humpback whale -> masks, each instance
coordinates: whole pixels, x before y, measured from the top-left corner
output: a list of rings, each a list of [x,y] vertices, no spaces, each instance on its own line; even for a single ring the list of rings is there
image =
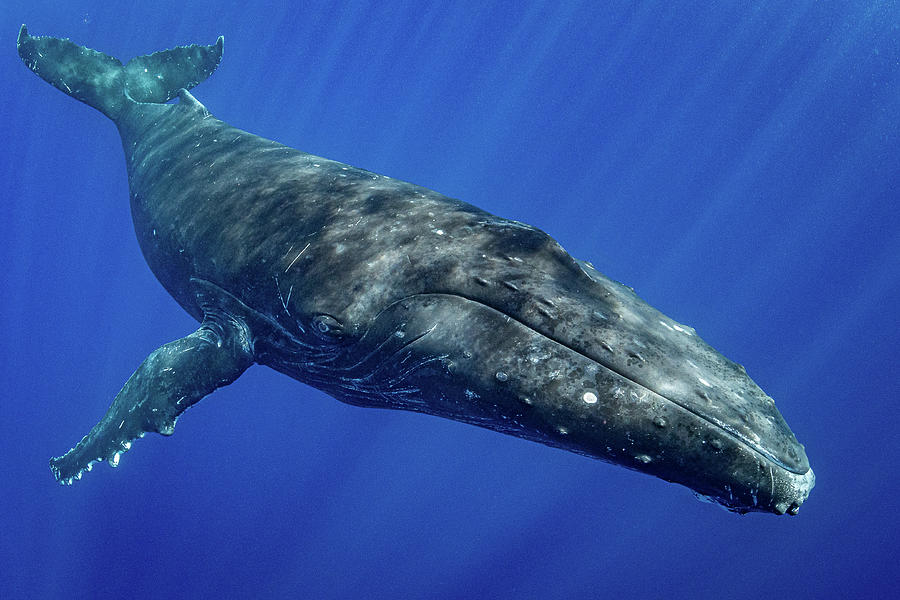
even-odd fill
[[[237,379],[252,364],[262,364],[353,405],[409,410],[457,420],[588,456],[678,483],[734,512],[797,513],[815,483],[808,457],[773,402],[740,367],[706,344],[693,330],[652,308],[630,289],[568,254],[552,237],[535,227],[503,218],[425,188],[302,152],[218,121],[188,90],[212,75],[223,55],[223,37],[211,45],[188,45],[137,57],[125,62],[65,39],[31,36],[23,24],[17,39],[18,54],[31,71],[62,91],[102,112],[118,126],[126,159],[134,228],[148,266],[173,298],[200,323],[196,331],[154,350],[128,379],[101,420],[69,451],[49,463],[58,482],[69,485],[99,460],[117,466],[134,441],[150,432],[172,435],[178,416],[205,396]]]

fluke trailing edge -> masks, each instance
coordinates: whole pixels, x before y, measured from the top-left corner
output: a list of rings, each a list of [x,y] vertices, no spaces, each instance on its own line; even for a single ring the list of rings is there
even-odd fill
[[[176,300],[202,324],[194,333],[154,350],[127,381],[100,422],[68,453],[50,462],[57,480],[69,484],[98,460],[116,465],[135,439],[149,432],[171,435],[178,415],[212,391],[235,380],[253,362],[266,365],[354,405],[412,410],[463,421],[628,467],[686,486],[736,512],[762,511],[796,514],[815,482],[805,453],[769,397],[737,365],[716,352],[687,327],[654,310],[630,290],[569,255],[545,233],[427,189],[304,153],[240,130],[215,118],[187,91],[215,71],[224,50],[222,37],[214,45],[181,47],[135,58],[126,63],[63,39],[29,36],[23,25],[18,38],[18,53],[31,70],[59,89],[104,113],[117,124],[125,150],[135,231],[150,269]]]

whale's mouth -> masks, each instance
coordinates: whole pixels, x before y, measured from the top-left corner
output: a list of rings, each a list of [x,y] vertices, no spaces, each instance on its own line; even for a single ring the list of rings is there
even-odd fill
[[[706,413],[663,392],[644,376],[618,368],[613,364],[585,353],[582,349],[543,333],[522,323],[536,334],[602,366],[636,387],[648,390],[664,401],[683,410],[759,458],[760,469],[764,464],[771,484],[771,494],[778,497],[770,504],[770,510],[777,514],[797,515],[801,506],[815,485],[815,474],[809,466],[804,447],[799,444],[778,411],[769,421],[783,425],[783,435],[773,440],[776,445],[787,446],[801,458],[800,464],[788,464],[782,460],[764,444],[761,435],[754,436],[710,413]],[[745,513],[759,508],[757,494],[751,493],[754,503],[749,507],[728,489],[728,494],[719,492],[706,494],[696,491],[695,495],[702,500],[719,505],[732,512]],[[774,402],[759,389],[748,377],[749,385],[756,389],[764,401],[759,405],[763,414],[771,414],[770,407],[774,407]]]
[[[613,337],[605,334],[606,346],[592,345],[589,327],[579,336],[567,335],[570,329],[544,327],[526,310],[510,310],[508,306],[464,294],[435,292],[408,295],[382,309],[340,357],[323,365],[323,376],[310,383],[351,404],[412,410],[460,420],[615,463],[690,487],[697,493],[735,512],[764,511],[795,514],[815,481],[809,468],[799,469],[783,461],[767,446],[791,443],[794,435],[753,430],[751,425],[762,419],[773,404],[762,392],[737,408],[725,404],[728,394],[706,396],[723,400],[707,412],[678,397],[687,385],[677,383],[695,375],[695,367],[687,365],[682,376],[669,362],[656,369],[653,335],[641,340],[648,356],[622,364],[615,359],[624,352]],[[740,413],[758,410],[763,416],[740,421]],[[744,375],[734,380],[748,387],[753,383]],[[709,380],[723,381],[714,371]],[[633,344],[637,331],[627,331]],[[731,415],[738,423],[723,421]]]
[[[478,304],[501,314],[507,319],[515,321],[535,334],[609,370],[625,380],[688,412],[701,421],[732,439],[775,467],[797,476],[805,476],[810,470],[803,446],[798,443],[781,415],[774,407],[774,403],[746,374],[741,367],[730,361],[707,345],[691,329],[692,343],[703,354],[693,358],[683,357],[684,365],[682,370],[673,369],[671,356],[662,369],[654,370],[649,357],[627,349],[617,352],[630,356],[630,361],[615,360],[617,349],[608,342],[601,344],[602,354],[585,341],[589,336],[572,336],[549,330],[505,309],[479,299],[457,294],[442,294]],[[720,371],[733,372],[730,389],[716,389],[711,382],[723,379]],[[768,423],[769,435],[762,435],[751,428],[751,423]],[[717,360],[707,367],[707,377],[699,373],[698,363],[710,363],[710,352]],[[630,340],[649,348],[652,341],[641,342],[635,331]],[[687,327],[666,325],[674,333],[689,332]],[[742,400],[741,404],[727,404],[729,396]],[[683,348],[678,348],[677,354],[684,354]]]

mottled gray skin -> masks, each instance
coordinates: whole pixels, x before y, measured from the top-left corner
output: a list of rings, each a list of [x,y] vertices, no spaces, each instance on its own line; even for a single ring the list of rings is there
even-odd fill
[[[647,305],[630,290],[570,256],[546,233],[414,185],[307,154],[235,128],[215,118],[183,88],[178,104],[162,104],[175,90],[152,91],[134,101],[143,68],[159,64],[170,70],[163,79],[197,82],[213,71],[222,52],[219,44],[184,48],[139,58],[141,70],[125,66],[127,93],[120,97],[110,92],[72,95],[101,109],[117,123],[126,155],[135,230],[147,262],[167,291],[202,324],[198,332],[156,350],[129,380],[102,421],[68,454],[50,462],[59,481],[70,482],[96,459],[118,464],[120,453],[147,430],[171,434],[178,414],[216,388],[234,380],[252,363],[264,364],[350,404],[417,411],[463,421],[600,459],[680,483],[734,511],[796,512],[815,482],[807,457],[775,406],[738,365],[720,355],[693,332]],[[62,67],[48,75],[35,56],[52,50],[57,64],[75,63],[64,72],[69,80],[87,69],[71,42],[31,37],[22,30],[19,52],[34,71],[61,89]],[[209,64],[190,76],[204,56]]]

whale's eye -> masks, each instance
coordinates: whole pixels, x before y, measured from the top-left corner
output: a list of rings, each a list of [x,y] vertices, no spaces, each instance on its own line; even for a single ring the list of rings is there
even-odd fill
[[[343,333],[343,327],[342,323],[330,315],[324,314],[314,316],[311,323],[314,332],[322,337],[334,339],[342,337]]]

